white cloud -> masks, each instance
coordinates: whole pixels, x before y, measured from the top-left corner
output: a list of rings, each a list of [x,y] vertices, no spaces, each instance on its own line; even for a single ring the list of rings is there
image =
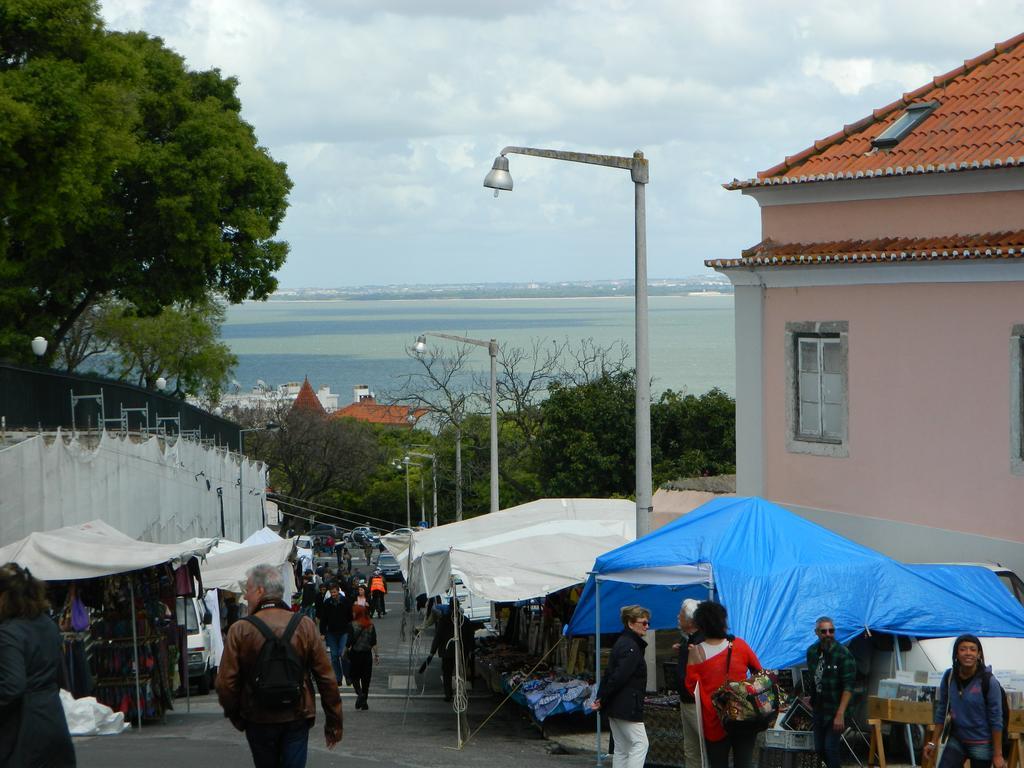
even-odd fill
[[[295,185],[282,235],[292,243],[291,257],[279,276],[283,285],[378,283],[405,279],[556,279],[628,276],[632,231],[632,190],[628,173],[517,156],[510,161],[516,190],[495,200],[480,184],[499,148],[512,143],[628,155],[641,148],[652,163],[647,193],[651,275],[670,276],[699,272],[702,258],[733,255],[760,238],[756,204],[719,186],[725,179],[750,177],[1021,29],[1024,18],[1019,0],[979,0],[955,3],[824,0],[722,0],[714,3],[671,0],[185,0],[103,0],[107,26],[159,34],[196,69],[214,67],[239,78],[244,114],[274,156],[287,162]]]

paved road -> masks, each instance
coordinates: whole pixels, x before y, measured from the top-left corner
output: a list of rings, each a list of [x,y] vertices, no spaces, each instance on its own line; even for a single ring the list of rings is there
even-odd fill
[[[454,749],[457,743],[456,718],[450,704],[443,702],[439,663],[435,660],[423,677],[414,673],[430,646],[425,638],[423,648],[416,647],[412,694],[407,707],[406,690],[410,643],[401,641],[401,593],[398,589],[387,598],[388,615],[376,620],[382,660],[374,674],[368,711],[355,711],[351,688],[342,688],[345,731],[343,742],[330,752],[324,747],[322,712],[311,734],[308,766],[315,768],[356,765],[419,768],[447,768],[451,766],[485,766],[496,768],[546,768],[553,765],[568,768],[593,765],[593,756],[552,754],[552,743],[544,740],[515,704],[506,704],[461,751]],[[79,768],[201,768],[229,768],[252,765],[246,740],[223,717],[214,695],[191,698],[191,712],[185,712],[185,699],[178,699],[163,724],[145,725],[140,733],[133,730],[118,736],[75,739]],[[471,695],[468,717],[471,728],[479,726],[501,701],[484,692]]]

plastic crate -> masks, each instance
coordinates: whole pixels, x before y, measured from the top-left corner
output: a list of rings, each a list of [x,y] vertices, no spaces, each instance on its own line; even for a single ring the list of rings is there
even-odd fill
[[[814,742],[813,731],[793,731],[781,729],[769,729],[764,732],[764,748],[798,752],[814,752]]]

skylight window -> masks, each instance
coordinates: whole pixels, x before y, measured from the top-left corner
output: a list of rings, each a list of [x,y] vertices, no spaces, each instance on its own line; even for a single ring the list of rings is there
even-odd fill
[[[879,136],[872,140],[872,146],[876,148],[887,149],[895,146],[937,108],[938,101],[911,104],[903,114]]]

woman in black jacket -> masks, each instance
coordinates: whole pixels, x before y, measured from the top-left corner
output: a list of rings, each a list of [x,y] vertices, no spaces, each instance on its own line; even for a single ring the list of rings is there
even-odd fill
[[[650,611],[638,604],[622,607],[620,614],[624,629],[612,648],[607,669],[592,707],[607,714],[614,742],[613,768],[643,768],[649,744],[643,720],[643,705],[648,674],[643,652],[647,645],[643,638],[649,626]]]
[[[10,563],[0,567],[0,765],[22,768],[41,766],[56,768],[73,768],[76,764],[75,754],[59,695],[58,675],[61,668],[61,641],[58,626],[45,612],[47,605],[44,585],[19,565]]]

